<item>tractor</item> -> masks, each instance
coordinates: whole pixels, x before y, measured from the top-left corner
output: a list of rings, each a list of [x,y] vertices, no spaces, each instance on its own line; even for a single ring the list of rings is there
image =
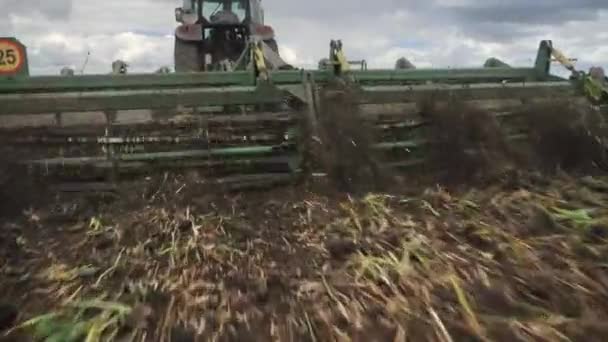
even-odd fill
[[[175,32],[175,40],[174,59],[176,72],[232,71],[239,68],[239,64],[246,56],[247,47],[250,42],[259,42],[270,69],[292,69],[289,65],[281,59],[273,28],[264,24],[264,14],[261,4],[261,0],[184,0],[183,6],[175,10],[176,20],[180,23]]]

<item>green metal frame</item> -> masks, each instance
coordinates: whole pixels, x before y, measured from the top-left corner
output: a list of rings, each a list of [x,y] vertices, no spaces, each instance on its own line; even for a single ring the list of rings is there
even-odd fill
[[[48,113],[51,108],[53,112],[75,112],[106,111],[146,109],[167,109],[176,108],[180,105],[189,107],[202,106],[220,106],[258,104],[268,104],[281,102],[284,95],[280,89],[264,85],[257,86],[240,86],[179,89],[175,88],[168,89],[124,90],[102,90],[74,92],[39,93],[21,94],[6,94],[0,95],[0,115],[31,114],[39,114]]]
[[[255,70],[247,71],[168,74],[98,75],[84,75],[71,77],[51,76],[42,76],[29,77],[25,74],[17,75],[13,79],[0,79],[0,93],[27,91],[66,91],[71,90],[143,88],[212,86],[255,85],[256,81]],[[389,70],[353,70],[347,72],[356,82],[424,82],[431,81],[435,82],[452,81],[460,83],[477,83],[499,81],[545,81],[550,79],[551,49],[551,42],[543,41],[540,46],[534,67],[524,68],[499,67],[493,68],[439,69]],[[317,83],[324,82],[336,76],[333,70],[321,70],[311,71],[296,70],[292,71],[277,71],[272,73],[273,84],[290,84],[302,82],[305,74],[311,74]]]
[[[190,73],[161,75],[157,74],[133,75],[99,75],[64,77],[58,76],[29,77],[24,73],[8,78],[0,78],[0,115],[47,113],[51,107],[53,112],[78,112],[104,110],[153,109],[174,108],[179,105],[188,106],[238,105],[279,102],[286,97],[294,97],[306,103],[314,98],[301,95],[307,93],[306,87],[329,85],[339,79],[347,79],[358,85],[362,103],[385,103],[414,101],[420,97],[435,94],[442,96],[460,96],[469,99],[480,99],[510,97],[527,98],[532,91],[534,97],[551,97],[562,92],[582,92],[583,86],[550,74],[552,42],[541,41],[534,67],[524,68],[496,67],[490,68],[391,70],[352,70],[342,74],[333,69],[311,71],[297,70],[270,72],[267,80],[258,79],[256,70],[225,72]]]
[[[331,97],[334,85],[348,83],[356,94],[357,104],[378,104],[416,102],[428,96],[436,96],[442,99],[458,98],[468,100],[559,98],[565,96],[585,96],[584,85],[577,81],[567,80],[550,74],[552,44],[544,40],[540,45],[534,67],[514,68],[503,66],[488,68],[394,70],[348,70],[340,73],[331,68],[323,70],[291,70],[270,72],[263,79],[255,69],[244,71],[171,74],[122,75],[60,76],[29,77],[25,71],[10,78],[0,78],[0,115],[18,115],[50,113],[104,111],[109,113],[121,110],[148,109],[173,109],[179,106],[192,107],[282,104],[286,100],[299,102],[305,109],[300,113],[308,124],[307,130],[315,127],[319,102]],[[301,157],[293,148],[294,140],[287,145],[257,145],[240,148],[217,148],[213,149],[112,155],[110,163],[106,157],[94,158],[48,159],[38,163],[46,165],[68,165],[72,163],[87,163],[107,166],[122,162],[129,164],[164,159],[169,160],[224,157],[249,158],[256,156],[274,158],[266,155],[287,151],[291,163]],[[401,137],[397,141],[378,143],[377,149],[415,149],[425,145],[426,141],[414,141]],[[318,92],[318,88],[323,88],[323,99]],[[412,164],[414,159],[397,164]]]
[[[61,76],[46,76],[16,77],[12,79],[0,80],[0,93],[39,92],[55,92],[103,90],[144,89],[167,88],[209,87],[214,86],[252,86],[256,84],[255,74],[248,71],[237,71],[229,73],[219,72],[191,73],[157,74],[95,75],[80,75],[67,77]]]

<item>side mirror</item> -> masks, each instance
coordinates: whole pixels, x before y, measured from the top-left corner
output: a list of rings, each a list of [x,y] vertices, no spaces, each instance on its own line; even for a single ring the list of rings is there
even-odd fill
[[[175,11],[175,17],[177,22],[183,22],[183,18],[184,12],[183,8],[176,8]]]

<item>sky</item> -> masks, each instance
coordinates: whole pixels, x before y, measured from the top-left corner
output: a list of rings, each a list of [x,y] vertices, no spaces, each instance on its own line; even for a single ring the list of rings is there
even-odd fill
[[[266,24],[274,26],[283,59],[299,67],[315,68],[320,59],[328,56],[330,39],[342,39],[348,59],[366,59],[370,68],[392,68],[399,57],[406,57],[419,67],[453,67],[480,66],[488,57],[497,57],[513,65],[532,65],[540,40],[549,39],[569,56],[577,59],[581,70],[594,65],[608,67],[608,0],[373,0],[262,0],[265,10]],[[57,74],[65,66],[88,73],[110,73],[112,60],[121,59],[131,64],[130,72],[152,72],[163,66],[173,66],[173,33],[175,28],[174,9],[182,3],[177,0],[0,0],[0,36],[15,36],[28,46],[31,74]]]

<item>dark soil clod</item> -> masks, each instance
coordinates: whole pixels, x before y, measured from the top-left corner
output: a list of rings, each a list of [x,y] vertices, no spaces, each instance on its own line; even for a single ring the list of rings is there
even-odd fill
[[[0,304],[0,333],[10,328],[12,328],[16,321],[18,316],[18,310],[16,306],[8,304]]]

